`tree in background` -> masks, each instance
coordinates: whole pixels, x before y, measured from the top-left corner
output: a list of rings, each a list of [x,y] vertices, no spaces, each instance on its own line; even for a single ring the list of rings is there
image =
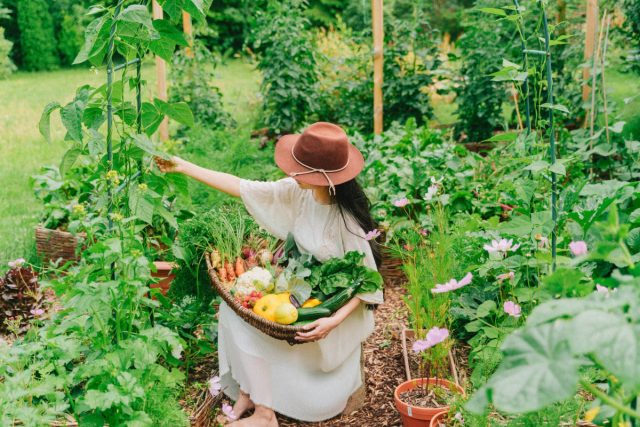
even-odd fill
[[[629,53],[627,59],[630,64],[631,69],[639,73],[640,73],[640,1],[636,0],[625,0],[624,9],[626,18],[625,23],[625,27],[627,36],[632,48]]]
[[[15,66],[11,60],[10,55],[11,50],[13,45],[10,41],[6,40],[4,36],[4,28],[0,26],[0,79],[3,79],[7,77],[15,70]],[[4,8],[0,1],[0,22],[1,22],[9,17],[9,10]]]
[[[17,5],[17,14],[18,26],[20,30],[20,35],[22,54],[22,66],[25,70],[32,71],[49,70],[57,68],[60,64],[56,46],[56,42],[53,21],[49,8],[49,3],[45,0],[18,0]]]
[[[253,38],[254,45],[259,55],[258,69],[262,72],[263,78],[261,88],[263,103],[264,124],[275,134],[291,133],[304,125],[316,109],[316,86],[318,79],[314,49],[310,32],[308,31],[309,21],[304,15],[305,2],[299,0],[273,1],[269,2],[266,12],[258,12],[255,31]]]
[[[87,14],[87,9],[93,1],[91,0],[57,0],[51,4],[51,14],[53,18],[55,32],[61,65],[66,66],[72,65],[75,58],[83,44],[84,40],[84,30],[91,19]]]
[[[464,31],[458,42],[462,64],[460,72],[462,80],[456,91],[458,107],[457,111],[458,119],[455,130],[456,139],[465,142],[480,142],[491,137],[493,132],[499,128],[502,122],[502,105],[506,95],[503,83],[493,81],[491,74],[501,69],[501,58],[505,58],[510,46],[509,33],[500,22],[488,19],[476,10],[467,11],[466,18],[463,25]],[[476,2],[476,7],[499,7],[498,2],[481,0]]]

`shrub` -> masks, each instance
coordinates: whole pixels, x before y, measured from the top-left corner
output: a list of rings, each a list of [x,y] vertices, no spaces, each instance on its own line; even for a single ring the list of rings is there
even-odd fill
[[[54,31],[53,19],[49,11],[49,6],[47,0],[19,0],[17,3],[17,17],[21,35],[20,34],[23,66],[24,70],[34,71],[49,70],[57,68],[60,64],[56,50],[56,41]]]
[[[318,77],[312,40],[308,32],[309,20],[304,17],[305,2],[300,0],[288,0],[281,2],[271,1],[265,12],[258,12],[257,27],[254,37],[256,49],[260,55],[258,68],[263,74],[262,86],[264,123],[274,134],[290,133],[300,128],[317,108],[315,96]]]
[[[625,25],[627,36],[632,46],[632,49],[629,54],[628,59],[631,68],[640,74],[640,3],[636,0],[625,0],[624,9],[626,18]]]
[[[8,77],[16,68],[11,59],[9,55],[14,44],[4,38],[4,28],[0,28],[0,79],[4,79]]]
[[[80,5],[73,5],[61,18],[57,35],[58,39],[58,49],[60,53],[61,60],[63,65],[71,65],[82,46],[84,42],[84,27],[86,23],[86,11],[84,7]]]
[[[194,57],[189,57],[183,49],[173,56],[173,65],[171,71],[171,83],[169,95],[170,102],[184,101],[188,104],[198,125],[213,129],[226,127],[233,124],[231,117],[224,109],[221,92],[213,83],[215,76],[214,70],[217,64],[217,57],[199,42],[195,42],[194,47]]]
[[[373,91],[372,58],[370,52],[369,41],[358,42],[354,37],[352,30],[339,21],[336,27],[318,33],[316,40],[318,55],[319,82],[318,86],[319,102],[317,116],[324,120],[333,121],[367,133],[372,131],[373,101]],[[415,118],[418,124],[422,124],[433,115],[427,88],[434,82],[433,75],[441,63],[437,55],[437,48],[433,42],[434,34],[421,17],[407,22],[390,19],[385,30],[387,42],[384,52],[384,79],[383,86],[385,127],[390,126],[393,121],[405,122],[408,118]]]
[[[475,142],[481,141],[490,137],[494,130],[498,129],[501,123],[502,105],[505,96],[503,84],[492,80],[490,74],[500,70],[500,62],[507,50],[505,32],[502,28],[502,24],[493,20],[487,19],[476,11],[468,12],[464,27],[464,33],[457,44],[461,52],[462,64],[460,74],[463,80],[457,90],[458,110],[458,122],[456,126],[456,137],[464,141]],[[485,6],[487,2],[477,2],[476,6]]]

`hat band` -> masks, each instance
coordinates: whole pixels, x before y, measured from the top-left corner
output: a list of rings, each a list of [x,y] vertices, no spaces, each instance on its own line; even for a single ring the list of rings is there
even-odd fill
[[[304,167],[309,170],[304,171],[296,172],[289,173],[289,176],[294,177],[300,175],[315,173],[322,173],[327,181],[329,185],[329,195],[336,195],[335,185],[328,174],[340,172],[344,170],[348,167],[349,163],[349,158],[344,166],[338,169],[330,170],[325,169],[321,168],[315,168],[304,163],[297,158],[294,153],[295,143],[291,149],[291,154],[293,159],[300,165]]]

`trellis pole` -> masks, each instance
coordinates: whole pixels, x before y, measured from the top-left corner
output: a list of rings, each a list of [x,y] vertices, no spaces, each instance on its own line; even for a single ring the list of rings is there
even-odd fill
[[[555,132],[553,118],[553,106],[554,102],[553,91],[552,66],[552,60],[550,46],[550,37],[546,9],[544,4],[544,0],[540,0],[540,6],[542,14],[546,57],[547,100],[549,107],[549,148],[551,168],[551,180],[552,184],[551,201],[551,210],[553,226],[551,246],[552,262],[552,271],[556,271],[557,245],[557,219],[558,215],[557,210],[557,178],[556,174],[553,170],[556,161]]]
[[[374,134],[378,135],[382,133],[383,129],[383,95],[382,91],[383,77],[383,42],[384,38],[383,19],[383,0],[371,0],[372,10],[372,19],[373,41],[374,46],[373,51],[374,72],[373,81],[374,115],[373,119],[374,123]]]
[[[163,101],[167,101],[167,83],[166,78],[167,74],[166,67],[166,63],[163,59],[156,55],[156,65],[157,87],[157,97]],[[159,136],[161,141],[165,141],[169,139],[169,134],[168,117],[165,117],[161,123],[159,129]],[[154,19],[163,19],[163,11],[157,0],[153,0],[152,4],[153,16]]]
[[[521,25],[521,45],[523,65],[524,70],[527,74],[523,83],[523,87],[525,99],[525,106],[527,137],[531,132],[531,123],[530,92],[528,81],[528,73],[529,66],[528,55],[525,42],[524,23],[523,23],[520,11],[520,6],[518,0],[513,0],[516,11],[520,18],[520,22],[516,25]],[[516,108],[517,106],[517,99],[516,101]]]

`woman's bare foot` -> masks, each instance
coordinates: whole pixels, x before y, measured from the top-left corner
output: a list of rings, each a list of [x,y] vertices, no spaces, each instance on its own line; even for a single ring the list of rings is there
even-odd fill
[[[246,411],[253,409],[255,406],[251,400],[248,394],[240,390],[239,396],[233,407],[233,411],[238,419],[242,417]]]
[[[229,424],[229,427],[278,427],[278,424],[276,416],[273,410],[260,405],[256,405],[254,414],[247,418],[233,422],[234,423]]]

